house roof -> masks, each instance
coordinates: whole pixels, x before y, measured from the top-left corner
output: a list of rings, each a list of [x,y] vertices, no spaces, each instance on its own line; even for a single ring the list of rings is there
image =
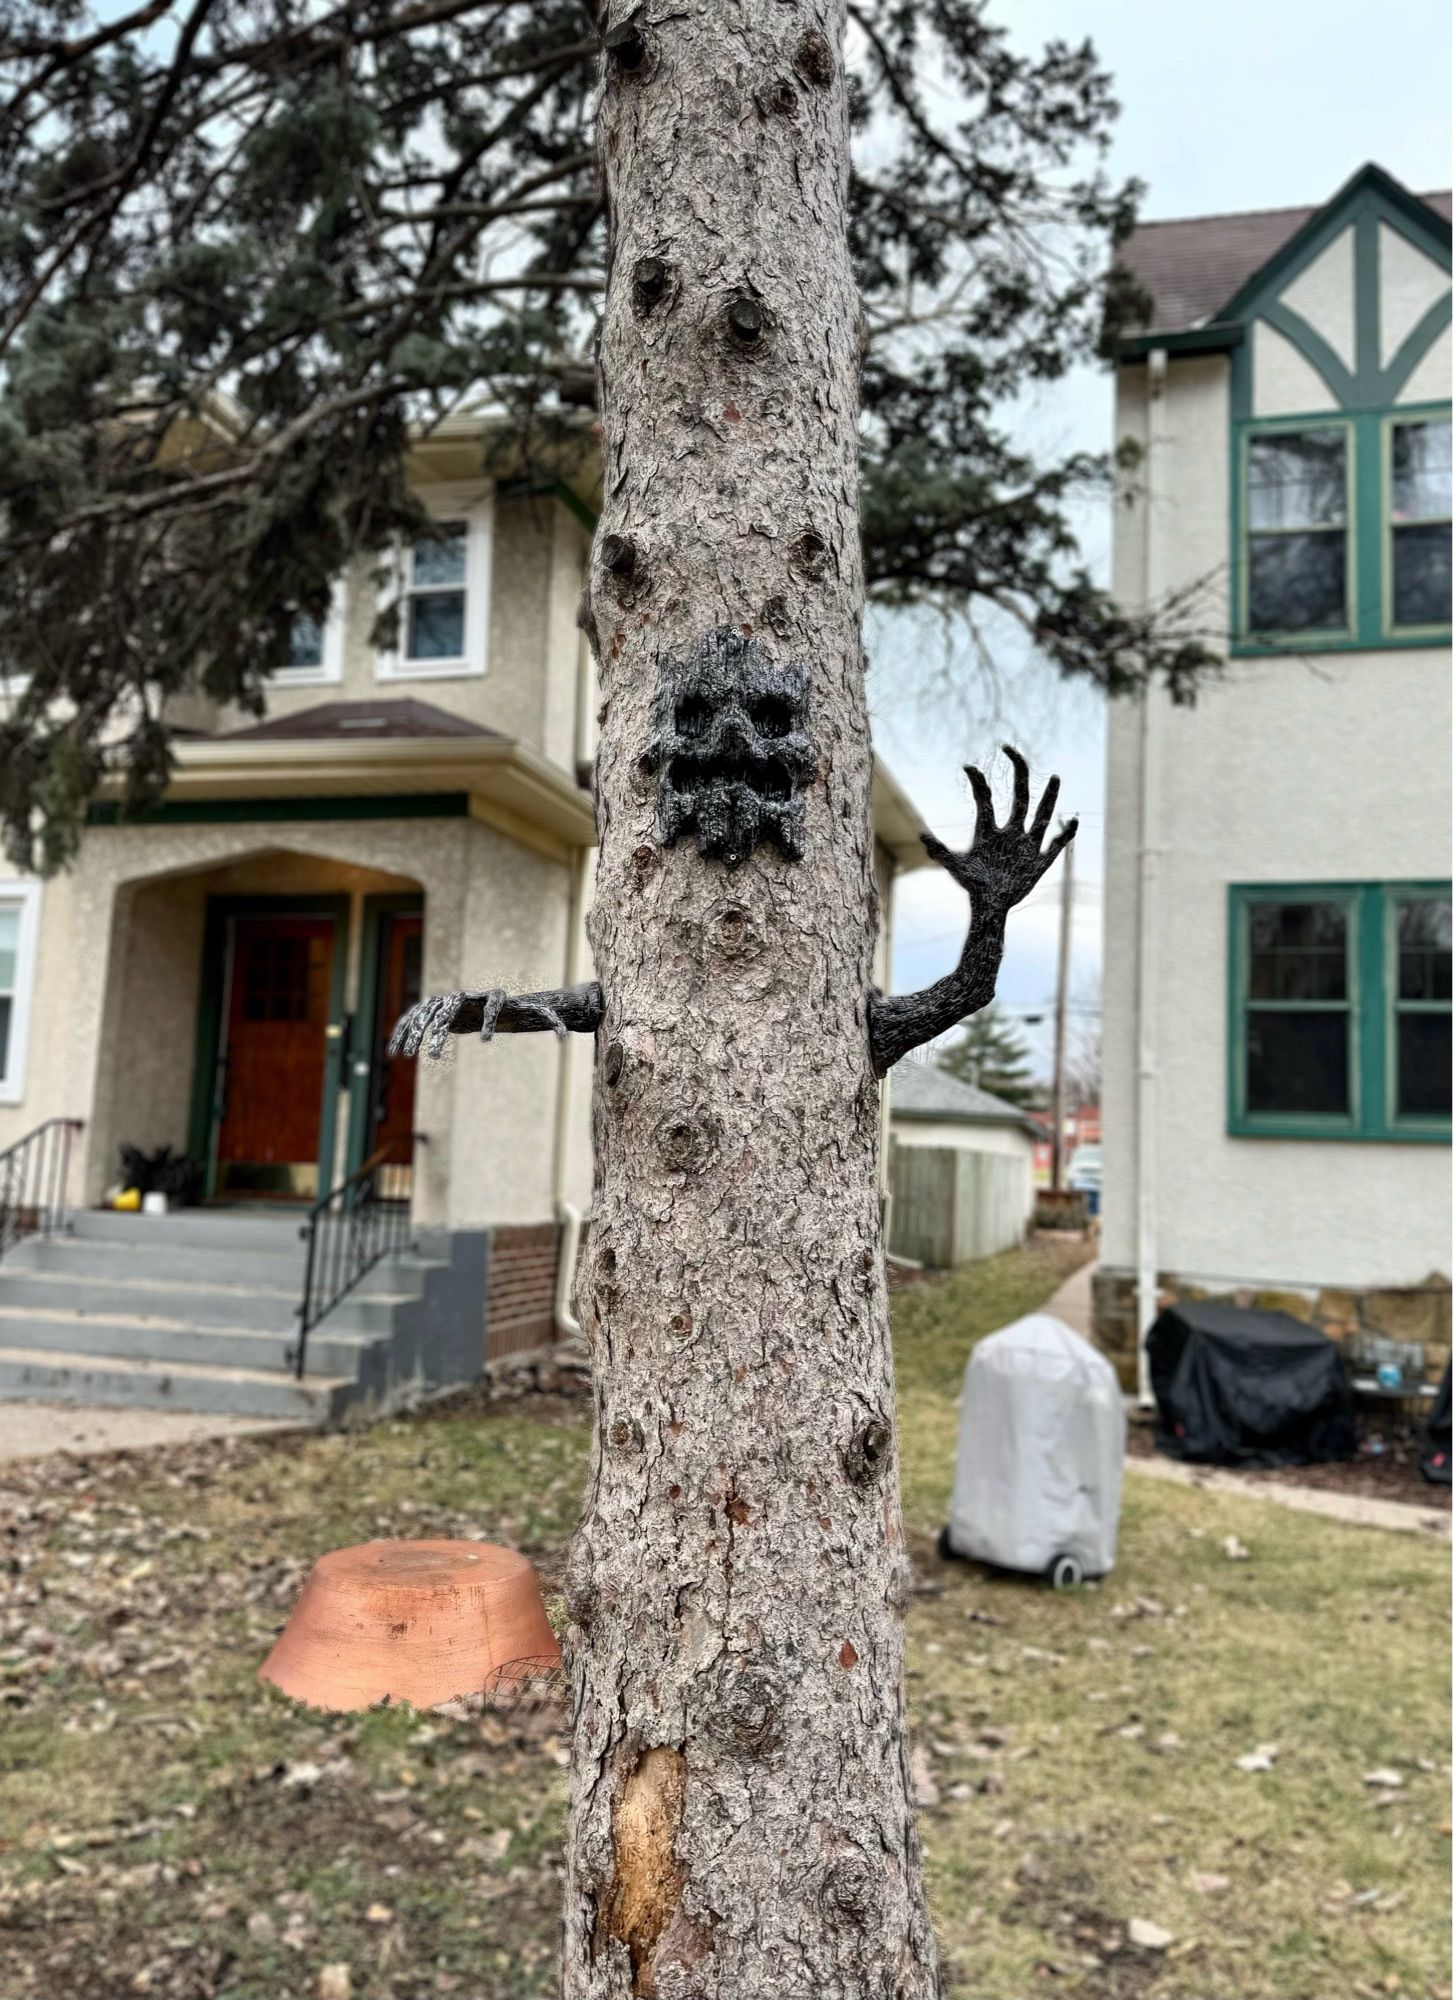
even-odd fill
[[[1377,168],[1365,168],[1329,202],[1311,206],[1204,216],[1143,223],[1123,244],[1116,259],[1150,297],[1154,307],[1148,327],[1159,333],[1187,332],[1215,321],[1245,285],[1303,229],[1365,178],[1376,176],[1379,182],[1397,190],[1406,204],[1420,205],[1446,222],[1453,214],[1453,195],[1445,191],[1413,196]]]
[[[220,734],[210,741],[301,740],[372,741],[423,738],[481,737],[502,740],[498,733],[421,699],[404,698],[387,700],[326,702]]]
[[[1020,1107],[958,1079],[932,1064],[906,1059],[893,1070],[891,1079],[890,1116],[979,1124],[1012,1125],[1033,1132],[1033,1122]]]

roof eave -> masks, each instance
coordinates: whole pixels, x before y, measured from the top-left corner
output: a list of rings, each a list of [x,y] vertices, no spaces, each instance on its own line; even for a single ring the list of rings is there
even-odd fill
[[[179,744],[167,799],[172,802],[467,792],[474,816],[498,824],[507,819],[506,831],[533,829],[564,848],[579,849],[595,844],[595,819],[590,794],[527,746],[507,738],[390,738],[364,742],[323,739],[200,740]]]
[[[1187,329],[1153,330],[1124,337],[1117,344],[1117,357],[1123,361],[1139,361],[1147,358],[1152,351],[1163,350],[1171,357],[1229,352],[1244,342],[1246,331],[1244,322],[1220,319],[1205,325]]]

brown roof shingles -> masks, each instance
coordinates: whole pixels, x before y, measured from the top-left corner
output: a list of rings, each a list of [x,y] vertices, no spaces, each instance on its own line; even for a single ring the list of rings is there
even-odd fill
[[[1314,206],[1143,223],[1123,244],[1117,261],[1130,272],[1155,303],[1150,325],[1157,332],[1182,332],[1211,322],[1247,280],[1260,270],[1304,224],[1321,211]],[[1445,219],[1453,215],[1453,196],[1442,191],[1419,197]]]
[[[498,737],[498,733],[415,697],[361,702],[327,702],[225,733],[215,740],[380,740],[404,738]]]

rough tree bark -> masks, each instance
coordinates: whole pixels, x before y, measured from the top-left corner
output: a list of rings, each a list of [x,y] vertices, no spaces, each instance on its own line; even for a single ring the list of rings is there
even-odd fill
[[[604,506],[587,611],[600,674],[599,867],[590,936],[604,1002],[595,1097],[597,1191],[578,1308],[596,1349],[596,1453],[568,1588],[576,1711],[562,1988],[569,2000],[760,2000],[930,1994],[937,1983],[912,1813],[902,1681],[902,1616],[908,1590],[893,1445],[893,1390],[879,1224],[878,1103],[867,1017],[876,918],[857,491],[858,304],[846,246],[848,137],[839,0],[676,0],[609,20],[599,129],[613,238],[602,346]],[[661,723],[674,684],[723,631],[751,638],[777,669],[805,668],[813,768],[799,858],[759,844],[733,868],[686,835],[663,845]],[[706,735],[724,784],[756,790],[747,729],[723,742],[685,694],[678,735]]]
[[[891,1356],[880,1225],[878,1079],[902,1054],[992,998],[1008,909],[1039,879],[1074,827],[1042,849],[1057,786],[1028,821],[1028,774],[1017,756],[1014,810],[999,827],[978,771],[976,840],[964,856],[927,843],[971,895],[972,927],[958,970],[920,995],[884,1000],[870,989],[876,921],[857,488],[858,309],[846,242],[848,135],[840,0],[653,0],[607,18],[600,128],[613,241],[602,345],[604,508],[582,612],[599,664],[598,872],[590,932],[598,981],[562,994],[446,994],[401,1022],[397,1044],[412,1050],[456,1032],[595,1031],[595,1203],[576,1307],[595,1349],[596,1428],[585,1510],[566,1576],[575,1715],[562,1983],[567,2000],[917,2000],[938,1990],[909,1780],[901,1628],[911,1578],[900,1519]]]

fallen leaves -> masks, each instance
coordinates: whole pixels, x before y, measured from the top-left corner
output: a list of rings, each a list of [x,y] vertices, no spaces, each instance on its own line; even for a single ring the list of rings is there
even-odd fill
[[[1175,1941],[1175,1933],[1147,1919],[1131,1918],[1127,1928],[1127,1935],[1131,1944],[1140,1948],[1157,1952],[1167,1950]]]
[[[1246,1773],[1260,1773],[1270,1771],[1274,1767],[1279,1751],[1279,1746],[1274,1743],[1264,1743],[1256,1746],[1254,1750],[1236,1759],[1236,1768]]]

